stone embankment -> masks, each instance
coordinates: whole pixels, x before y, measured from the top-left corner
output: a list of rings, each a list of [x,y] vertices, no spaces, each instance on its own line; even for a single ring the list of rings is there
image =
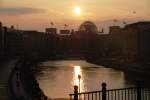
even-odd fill
[[[148,76],[150,76],[150,69],[149,65],[136,63],[125,63],[117,61],[112,60],[108,60],[100,59],[99,60],[93,59],[87,59],[88,62],[100,65],[107,67],[108,67],[120,70],[133,72]]]

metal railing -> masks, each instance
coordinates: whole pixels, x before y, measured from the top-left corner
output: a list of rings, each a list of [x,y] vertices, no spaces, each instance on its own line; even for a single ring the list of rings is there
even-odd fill
[[[78,93],[78,86],[74,86],[74,94],[70,94],[70,100],[150,100],[150,89],[148,88],[141,87],[140,85],[136,87],[128,88],[115,89],[107,90],[106,87],[106,83],[102,83],[102,90],[100,91],[96,91],[86,92]]]

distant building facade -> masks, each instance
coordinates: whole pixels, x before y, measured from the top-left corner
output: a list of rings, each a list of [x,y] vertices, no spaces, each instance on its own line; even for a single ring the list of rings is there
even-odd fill
[[[129,60],[127,61],[132,62],[132,60],[138,60],[136,61],[140,60],[141,61],[143,56],[144,58],[146,51],[147,53],[146,55],[150,55],[149,54],[147,51],[147,50],[149,51],[150,50],[149,47],[148,42],[150,42],[150,35],[148,33],[150,29],[150,22],[138,22],[136,23],[130,24],[125,26],[125,28],[121,28],[118,26],[116,26],[110,27],[110,34],[109,34],[111,38],[111,42],[113,47],[110,47],[114,50],[113,52],[121,56],[122,57],[124,57],[124,60]]]
[[[56,34],[57,33],[57,29],[55,28],[46,28],[46,33],[51,34]]]
[[[71,34],[70,33],[70,30],[66,30],[68,29],[64,30],[60,30],[60,34],[67,35]]]
[[[2,22],[0,22],[0,55],[3,55],[3,29]]]
[[[150,48],[149,44],[150,42],[150,22],[139,22],[131,24],[126,25],[124,28],[122,28],[118,26],[112,26],[111,25],[109,34],[98,34],[98,30],[96,26],[93,22],[87,21],[85,21],[85,22],[81,24],[78,31],[62,30],[61,29],[60,34],[57,34],[57,29],[55,28],[46,28],[46,32],[31,31],[17,30],[13,27],[9,28],[7,27],[3,27],[2,23],[0,23],[0,51],[1,55],[5,53],[5,54],[15,56],[19,56],[24,54],[35,55],[46,57],[53,57],[51,58],[59,57],[70,56],[69,57],[78,55],[88,57],[100,59],[111,59],[116,60],[122,62],[129,62],[146,61],[146,62],[150,61],[150,52],[149,54]]]

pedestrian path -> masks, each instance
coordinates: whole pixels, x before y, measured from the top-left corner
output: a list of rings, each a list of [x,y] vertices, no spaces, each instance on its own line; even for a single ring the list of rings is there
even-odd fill
[[[8,86],[9,82],[8,84],[9,78],[13,69],[14,68],[17,61],[18,60],[12,60],[4,63],[2,63],[0,65],[0,100],[10,100],[10,94],[8,88]]]
[[[26,92],[23,87],[24,87],[22,83],[21,79],[20,75],[21,76],[20,70],[17,70],[18,69],[21,67],[20,64],[18,64],[15,69],[16,69],[14,72],[13,70],[12,77],[11,81],[12,79],[11,83],[14,94],[16,97],[21,99],[22,100],[31,100],[31,99]]]

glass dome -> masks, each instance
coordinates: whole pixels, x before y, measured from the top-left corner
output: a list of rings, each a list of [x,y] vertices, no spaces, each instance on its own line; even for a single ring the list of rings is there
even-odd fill
[[[96,26],[93,22],[89,21],[86,21],[82,23],[79,28],[79,31],[89,32],[94,33],[98,33],[98,30]]]

